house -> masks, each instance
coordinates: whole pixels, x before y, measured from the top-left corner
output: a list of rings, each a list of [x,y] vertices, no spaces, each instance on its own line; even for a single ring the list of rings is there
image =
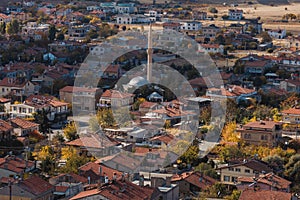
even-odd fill
[[[277,146],[279,140],[282,136],[282,124],[277,122],[271,121],[261,121],[263,120],[259,121],[250,122],[244,125],[237,129],[237,131],[240,135],[240,138],[244,140],[247,143],[255,145],[263,145],[272,147]]]
[[[86,134],[86,135],[72,141],[66,142],[65,145],[73,147],[77,149],[80,155],[102,157],[112,155],[117,153],[121,150],[115,145],[119,144],[116,142],[112,142],[105,136],[100,136],[97,134]]]
[[[99,100],[99,107],[118,107],[118,108],[122,107],[126,107],[131,106],[134,102],[134,94],[123,92],[121,92],[117,90],[106,90],[101,96]]]
[[[14,183],[10,186],[6,186],[0,189],[0,199],[10,199],[10,193],[11,195],[11,199],[24,199],[28,200],[41,199],[39,200],[46,199],[52,199],[54,198],[53,194],[55,187],[50,184],[46,181],[36,176],[33,176],[25,180],[22,180],[18,182]],[[10,191],[14,191],[11,194]]]
[[[27,96],[31,95],[35,93],[35,86],[32,82],[27,80],[23,78],[12,78],[6,77],[0,81],[0,96],[2,97],[7,95],[11,95],[19,97]]]
[[[262,22],[258,22],[260,21],[256,19],[252,20],[250,20],[246,21],[246,22],[243,26],[243,32],[245,33],[247,32],[259,34],[261,33],[263,29],[262,26]]]
[[[297,133],[298,125],[300,122],[300,110],[298,106],[294,107],[291,108],[287,109],[286,109],[281,112],[282,117],[282,121],[284,125],[283,128],[283,134],[296,135]]]
[[[292,200],[292,194],[290,193],[286,193],[286,192],[267,190],[269,191],[263,190],[258,190],[250,188],[251,189],[246,189],[242,191],[240,196],[239,199],[240,200],[247,200],[260,199],[263,197],[264,200]]]
[[[121,77],[122,73],[122,69],[120,65],[118,64],[111,64],[102,71],[102,75],[101,78],[112,79],[118,80]]]
[[[96,102],[98,102],[98,99],[102,92],[101,89],[97,88],[80,87],[72,86],[65,86],[65,87],[59,90],[60,98],[62,100],[68,103],[73,103],[73,109],[75,109],[78,111],[95,111]]]
[[[300,80],[294,79],[296,80],[291,79],[287,79],[280,82],[280,89],[282,89],[288,92],[292,93],[292,92],[296,93],[300,93]]]
[[[21,137],[28,136],[30,132],[31,133],[39,130],[39,124],[33,122],[20,118],[14,118],[10,120],[11,125],[14,127],[14,132],[17,136]]]
[[[215,170],[220,174],[220,177],[221,183],[229,185],[234,185],[239,182],[238,181],[238,177],[249,177],[251,178],[258,174],[270,173],[273,169],[269,168],[267,164],[259,160],[251,159],[253,160],[245,160],[242,162],[234,163],[232,164],[230,163],[224,166],[219,167]]]
[[[89,182],[89,184],[92,184],[104,182],[104,181],[107,177],[109,180],[112,180],[115,174],[116,175],[120,177],[122,174],[122,172],[104,165],[100,163],[90,162],[89,162],[84,165],[80,167],[79,168],[79,174],[84,177],[86,177]]]
[[[84,186],[88,183],[88,179],[84,177],[73,173],[68,173],[70,174],[61,174],[57,176],[53,177],[52,176],[49,180],[49,183],[54,186],[55,186],[55,190],[53,193],[55,197],[54,196],[55,199],[62,198],[68,198],[68,199],[83,191],[84,190]]]
[[[169,30],[180,31],[181,25],[180,23],[170,22],[167,22],[163,23],[163,30]]]
[[[268,33],[270,37],[277,39],[282,39],[286,37],[286,31],[285,29],[281,29],[275,30],[269,29],[271,30],[266,30]]]
[[[258,61],[252,60],[248,60],[250,61],[244,61],[243,64],[244,68],[244,72],[253,75],[262,75],[265,71],[267,69],[271,67],[272,65],[272,63],[268,60],[256,60]]]
[[[137,200],[145,199],[143,200],[159,199],[160,194],[157,190],[157,189],[145,186],[144,187],[134,184],[127,180],[126,180],[123,175],[121,178],[117,177],[114,179],[110,181],[108,181],[97,189],[95,189],[84,191],[71,198],[70,200],[78,200],[99,199],[105,199],[122,200],[126,199]]]
[[[181,27],[179,28],[183,31],[199,31],[201,29],[202,25],[202,23],[197,21],[187,21],[185,22],[181,22]]]
[[[207,12],[200,11],[196,10],[194,11],[193,9],[192,13],[194,21],[195,20],[206,20],[207,18]]]
[[[118,14],[130,14],[134,13],[135,9],[135,4],[133,3],[119,3],[115,6],[115,10],[116,10]]]
[[[37,22],[28,22],[26,26],[22,27],[22,32],[21,30],[22,37],[24,37],[28,36],[32,38],[36,41],[37,40],[42,40],[43,36],[47,37],[50,25],[48,24],[37,24]]]
[[[69,103],[62,102],[55,100],[53,96],[31,95],[23,103],[11,105],[11,110],[9,113],[14,117],[28,118],[32,118],[33,117],[33,113],[40,112],[44,109],[46,113],[47,111],[47,116],[50,121],[53,125],[62,125],[62,122],[65,121],[69,112],[68,107]]]
[[[179,189],[180,197],[182,198],[186,198],[192,194],[199,194],[199,192],[201,192],[205,191],[218,181],[208,176],[204,175],[200,172],[194,171],[196,172],[191,171],[193,172],[185,172],[181,174],[177,174],[172,176],[171,182],[179,185]]]
[[[11,17],[8,15],[1,13],[0,14],[0,23],[7,23],[11,21]]]
[[[4,112],[8,113],[10,109],[11,101],[10,99],[4,98],[0,98],[0,107],[3,106],[3,111],[1,112]]]
[[[211,25],[202,27],[202,31],[204,35],[205,38],[207,38],[211,39],[216,37],[217,33],[218,33],[222,30],[214,24],[209,24]]]
[[[247,100],[250,98],[259,98],[258,94],[257,96],[257,91],[256,91],[253,89],[244,88],[240,86],[236,85],[227,85],[227,86],[219,88],[208,88],[206,94],[206,96],[210,97],[223,99],[226,98],[230,98],[235,100],[238,102]]]
[[[202,52],[213,53],[217,53],[224,54],[224,47],[223,45],[213,44],[203,44],[199,45],[199,51]]]
[[[35,162],[31,161],[24,160],[15,156],[7,156],[3,158],[0,158],[0,178],[5,177],[14,177],[16,178],[21,177],[26,173],[30,172],[34,170],[36,166],[35,167]]]
[[[258,188],[261,190],[277,191],[286,192],[290,192],[290,187],[292,183],[289,181],[271,172],[272,173],[262,174],[257,177],[238,177],[237,183],[238,182],[237,186],[238,190],[242,191],[243,190],[249,188]]]
[[[228,12],[228,19],[231,20],[239,20],[243,19],[243,10],[235,9],[229,9]]]
[[[0,120],[0,141],[7,141],[11,139],[13,128],[9,123],[3,120]]]

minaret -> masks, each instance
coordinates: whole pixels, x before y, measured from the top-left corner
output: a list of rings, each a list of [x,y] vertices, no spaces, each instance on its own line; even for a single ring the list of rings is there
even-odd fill
[[[147,56],[148,54],[147,61],[147,80],[150,84],[152,80],[152,56],[153,52],[152,45],[152,24],[150,24],[148,36],[148,43]]]

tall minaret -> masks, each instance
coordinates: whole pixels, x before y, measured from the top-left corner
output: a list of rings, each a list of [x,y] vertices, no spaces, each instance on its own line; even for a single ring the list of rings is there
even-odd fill
[[[147,60],[147,80],[150,84],[152,80],[152,56],[153,52],[152,45],[152,24],[150,24],[148,36],[148,46],[147,53],[148,57]]]

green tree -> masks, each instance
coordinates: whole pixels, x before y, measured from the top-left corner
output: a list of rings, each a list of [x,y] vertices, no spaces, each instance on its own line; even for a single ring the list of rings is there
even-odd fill
[[[285,174],[288,178],[290,180],[294,182],[292,183],[300,183],[300,155],[298,154],[293,156],[289,159],[289,161],[285,167],[286,169]]]
[[[181,160],[186,163],[191,164],[192,164],[196,163],[199,159],[199,146],[197,145],[191,145],[186,151],[180,158],[180,160]]]
[[[5,34],[6,32],[6,24],[7,23],[4,22],[0,23],[0,32],[1,34]]]
[[[265,162],[269,164],[268,165],[278,174],[281,174],[284,170],[284,159],[281,157],[277,155],[272,155],[274,156],[270,156],[263,158],[264,163]]]
[[[230,196],[226,196],[225,199],[228,200],[238,200],[240,196],[241,192],[242,191],[234,190],[233,190],[232,194]]]
[[[41,131],[44,135],[45,134],[49,132],[50,125],[50,122],[48,118],[48,116],[50,113],[50,109],[47,109],[43,108],[42,110],[38,110],[37,112],[33,114],[34,120],[36,123],[40,124],[40,133]]]
[[[48,38],[51,42],[52,41],[55,39],[57,30],[55,26],[56,25],[51,25],[49,29]]]
[[[64,35],[65,34],[61,32],[57,34],[56,39],[59,41],[63,41],[65,39]]]
[[[199,171],[203,173],[203,174],[212,178],[217,179],[218,177],[218,175],[214,168],[209,164],[207,163],[200,163],[199,165],[195,167],[195,171]]]
[[[63,130],[63,132],[66,138],[70,141],[74,140],[80,137],[79,136],[77,133],[77,129],[75,123],[76,122],[72,122],[68,124]]]

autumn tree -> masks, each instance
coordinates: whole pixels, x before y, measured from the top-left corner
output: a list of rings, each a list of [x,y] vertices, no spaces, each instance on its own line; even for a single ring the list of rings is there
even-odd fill
[[[63,130],[63,132],[66,138],[70,141],[74,140],[80,137],[79,136],[77,133],[77,130],[75,122],[72,122],[68,124]]]
[[[203,174],[212,178],[217,179],[218,177],[218,175],[216,171],[210,164],[206,163],[200,163],[199,165],[195,167],[195,171],[199,171],[203,173]]]
[[[223,127],[222,136],[222,140],[226,142],[238,142],[239,140],[238,134],[236,132],[236,130],[235,132],[237,126],[235,122],[231,122],[227,124],[226,124],[224,128]]]
[[[81,157],[75,148],[73,147],[65,147],[61,149],[61,159],[66,160],[66,165],[61,168],[61,171],[65,173],[78,173],[78,168],[83,165],[87,163],[90,160],[86,157],[82,156]]]
[[[34,151],[32,155],[36,161],[41,161],[41,169],[43,172],[52,173],[54,172],[55,166],[55,155],[54,151],[52,147],[47,145],[48,146],[43,146],[39,151],[35,152]]]
[[[300,155],[298,154],[293,156],[289,159],[289,161],[285,167],[286,169],[285,174],[288,178],[288,179],[293,181],[295,183],[300,183]]]

